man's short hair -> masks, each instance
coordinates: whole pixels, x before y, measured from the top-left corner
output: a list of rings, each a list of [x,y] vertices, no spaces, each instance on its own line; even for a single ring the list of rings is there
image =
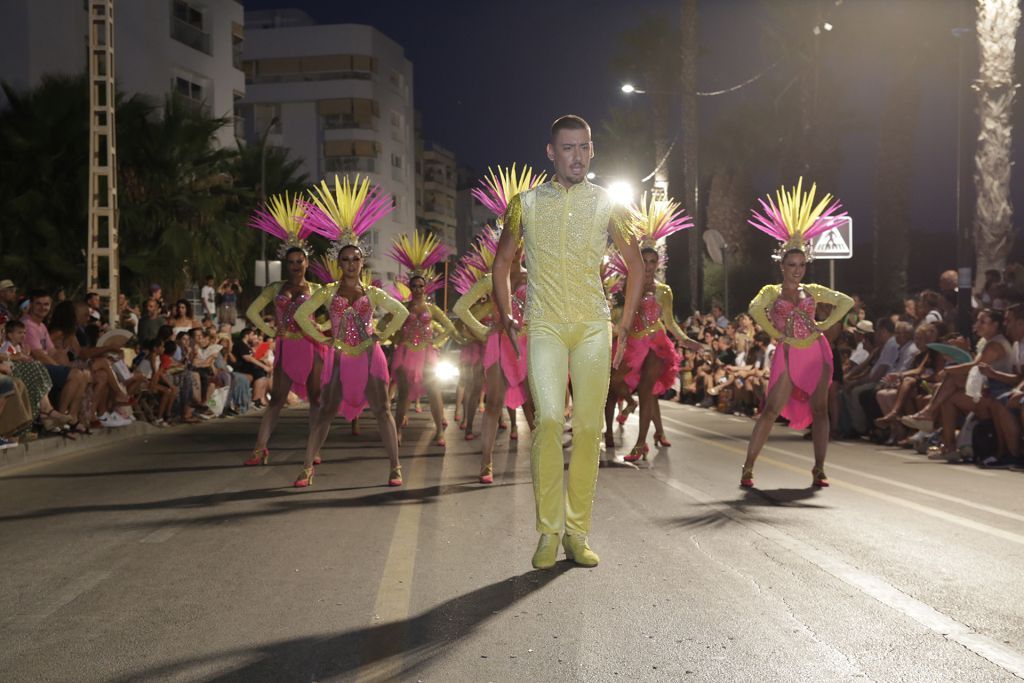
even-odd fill
[[[553,142],[560,130],[586,130],[589,132],[591,129],[588,123],[580,116],[569,114],[560,117],[551,124],[550,138]]]
[[[877,320],[874,327],[876,332],[883,329],[892,335],[895,331],[895,325],[893,321],[890,317],[882,317]]]
[[[52,298],[50,293],[46,290],[37,288],[38,289],[33,289],[28,292],[27,298],[29,302],[33,302],[37,299],[42,298]]]
[[[25,328],[24,323],[18,320],[8,320],[5,324],[5,333],[9,335],[11,333],[16,330]]]

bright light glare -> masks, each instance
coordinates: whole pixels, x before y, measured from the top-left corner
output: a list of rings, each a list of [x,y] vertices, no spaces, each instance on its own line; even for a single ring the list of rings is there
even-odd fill
[[[434,371],[436,378],[442,381],[449,381],[457,379],[460,374],[459,368],[451,362],[446,360],[441,360],[436,363]]]
[[[833,26],[830,22],[825,22],[823,25],[824,30],[827,31],[831,31],[833,30]]]
[[[589,172],[586,176],[588,180],[594,180],[596,177],[596,173],[592,172]]]
[[[610,183],[607,189],[612,199],[616,204],[627,205],[632,202],[634,195],[634,191],[633,187],[628,181],[622,180],[615,180]]]
[[[626,83],[621,86],[621,91],[626,94],[631,94],[635,92],[636,88],[632,84]]]

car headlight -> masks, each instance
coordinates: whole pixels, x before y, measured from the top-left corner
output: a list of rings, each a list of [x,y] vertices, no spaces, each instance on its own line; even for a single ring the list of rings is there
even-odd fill
[[[434,372],[436,378],[444,382],[450,381],[458,379],[460,372],[458,366],[451,362],[446,360],[440,360],[435,365]]]

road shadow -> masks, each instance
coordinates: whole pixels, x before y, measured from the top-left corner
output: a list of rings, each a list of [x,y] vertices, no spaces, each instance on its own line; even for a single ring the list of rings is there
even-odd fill
[[[756,521],[761,519],[758,509],[777,507],[786,507],[804,509],[830,509],[829,505],[806,502],[817,496],[818,489],[811,487],[800,489],[745,489],[742,497],[738,499],[722,500],[703,503],[695,503],[694,506],[708,510],[696,514],[665,518],[659,521],[662,526],[694,528],[722,526],[738,522],[723,507],[749,516]]]
[[[283,640],[246,649],[229,650],[195,657],[133,673],[116,681],[125,683],[143,680],[153,681],[174,678],[225,682],[300,681],[364,678],[368,680],[409,680],[412,673],[430,663],[437,655],[450,650],[452,644],[467,637],[486,622],[547,585],[570,569],[572,563],[562,562],[547,571],[534,570],[490,584],[446,601],[412,618],[324,636],[313,636]],[[212,676],[205,671],[218,668],[220,660],[236,660],[240,658],[251,660],[237,668]]]
[[[360,508],[407,504],[433,504],[442,496],[520,485],[527,482],[510,482],[483,486],[474,481],[453,485],[437,485],[415,489],[392,488],[376,493],[348,498],[322,498],[324,494],[358,490],[383,488],[387,484],[346,487],[297,489],[291,486],[205,494],[154,501],[56,507],[0,517],[0,523],[55,517],[74,514],[102,513],[136,511],[215,508],[228,503],[256,501],[268,501],[268,507],[254,510],[249,508],[228,513],[207,515],[179,520],[181,525],[212,524],[240,518],[253,518],[306,510]],[[164,526],[167,520],[133,520],[130,527]]]

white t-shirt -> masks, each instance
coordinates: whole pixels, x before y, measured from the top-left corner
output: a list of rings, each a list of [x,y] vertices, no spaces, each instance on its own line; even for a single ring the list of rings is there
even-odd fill
[[[215,314],[215,303],[216,291],[211,285],[204,285],[201,290],[201,296],[207,315],[212,316]]]
[[[9,340],[5,340],[0,346],[0,352],[10,355],[18,355],[20,352],[18,348]]]

